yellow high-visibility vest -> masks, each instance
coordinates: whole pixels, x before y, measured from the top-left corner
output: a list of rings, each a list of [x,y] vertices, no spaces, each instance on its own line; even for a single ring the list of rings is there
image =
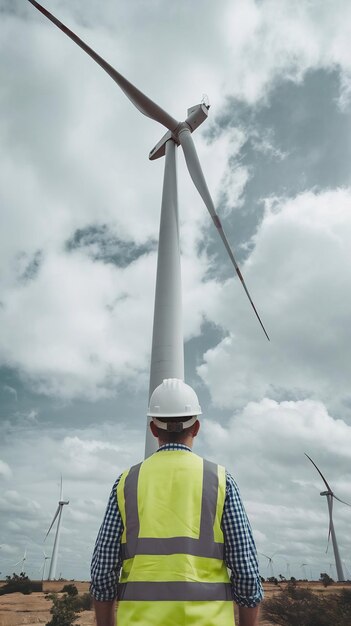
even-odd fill
[[[117,488],[118,507],[122,517],[124,529],[121,541],[122,567],[118,590],[117,626],[235,626],[234,609],[228,572],[223,559],[224,541],[221,524],[226,488],[225,469],[184,450],[166,450],[154,454],[142,463],[133,467],[122,475]]]

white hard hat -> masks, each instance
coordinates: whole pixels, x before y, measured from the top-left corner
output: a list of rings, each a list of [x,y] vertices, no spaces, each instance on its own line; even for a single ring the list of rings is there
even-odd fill
[[[160,417],[167,418],[176,418],[197,416],[202,413],[196,393],[192,388],[181,380],[176,378],[165,379],[153,392],[151,396],[147,415],[154,418]]]

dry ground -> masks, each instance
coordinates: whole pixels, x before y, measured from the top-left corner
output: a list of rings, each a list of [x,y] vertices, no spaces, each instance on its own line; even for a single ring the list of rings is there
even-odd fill
[[[50,619],[50,601],[46,600],[45,596],[45,592],[60,592],[65,584],[72,581],[44,582],[43,592],[26,595],[17,593],[0,596],[0,626],[36,626],[39,624],[46,624]],[[300,583],[299,586],[304,586],[317,593],[334,593],[341,590],[345,585],[336,583],[326,589],[322,587],[321,583],[315,582],[308,583]],[[80,614],[77,622],[77,626],[94,626],[94,618],[93,611],[85,611]],[[265,596],[267,599],[280,591],[281,586],[277,586],[267,583],[264,585],[265,591]],[[89,582],[79,582],[73,581],[80,593],[86,593],[89,589]],[[272,626],[270,622],[265,621],[261,618],[260,626]]]
[[[46,624],[51,618],[50,612],[51,602],[45,598],[45,593],[60,592],[65,584],[67,584],[71,581],[49,581],[43,583],[43,592],[38,593],[34,592],[29,595],[24,595],[20,593],[7,594],[0,597],[0,626],[36,626],[39,624]],[[79,619],[76,621],[77,626],[92,626],[94,623],[93,611],[84,611],[79,615]],[[85,593],[89,591],[89,582],[78,582],[74,581],[79,593]]]

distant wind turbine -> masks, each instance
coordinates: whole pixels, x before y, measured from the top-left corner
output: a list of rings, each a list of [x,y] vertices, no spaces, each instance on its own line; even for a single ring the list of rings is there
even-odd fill
[[[60,496],[58,506],[51,524],[46,534],[44,541],[45,541],[51,530],[57,518],[58,518],[54,543],[50,565],[48,580],[54,580],[55,578],[57,562],[60,533],[62,515],[63,507],[69,504],[69,500],[63,500],[62,497],[63,488],[62,477],[61,475]]]
[[[332,542],[334,554],[336,570],[338,579],[338,581],[345,581],[344,574],[335,532],[333,520],[333,501],[334,499],[348,506],[351,506],[350,504],[342,500],[335,495],[322,473],[319,469],[314,461],[305,453],[306,457],[310,460],[320,475],[323,481],[327,488],[327,490],[319,493],[322,496],[326,496],[328,505],[329,515],[329,526],[328,539],[327,550],[331,536]]]
[[[43,553],[44,559],[42,564],[39,570],[42,574],[42,581],[45,580],[46,568],[46,561],[50,559],[50,556],[46,555],[45,551],[43,551]]]
[[[150,153],[148,157],[152,160],[165,156],[165,163],[159,241],[155,303],[150,376],[149,397],[164,378],[177,378],[184,379],[184,354],[182,324],[182,305],[178,216],[177,180],[176,171],[176,147],[181,145],[190,176],[204,203],[207,208],[258,320],[268,340],[268,335],[253,302],[224,231],[207,186],[191,134],[207,119],[209,106],[206,100],[188,109],[186,121],[180,122],[169,114],[126,79],[74,33],[35,0],[27,0],[82,49],[113,79],[136,108],[143,114],[164,126],[167,131]],[[147,428],[145,455],[148,456],[155,450],[156,442]]]
[[[286,578],[289,579],[291,578],[290,565],[289,561],[288,560],[285,556],[281,555],[279,555],[279,558],[282,558],[286,563]]]
[[[351,578],[350,570],[349,569],[346,562],[344,560],[342,561],[346,571],[347,576],[348,576],[347,580],[350,580]]]
[[[331,563],[329,563],[329,572],[332,577],[334,574],[334,572],[335,564]]]
[[[274,574],[273,565],[274,561],[273,560],[273,555],[274,557],[276,553],[274,553],[271,557],[266,555],[265,554],[260,552],[261,555],[268,559],[267,568],[268,569],[270,570],[271,576],[271,577],[275,577]]]
[[[300,566],[303,570],[304,580],[305,578],[307,581],[308,576],[307,578],[306,567],[308,564],[306,563],[302,563]]]
[[[21,559],[13,565],[15,567],[21,563],[22,563],[21,568],[20,574],[21,573],[25,573],[25,568],[24,570],[25,565],[27,552],[27,548],[25,548],[24,553],[22,559]]]

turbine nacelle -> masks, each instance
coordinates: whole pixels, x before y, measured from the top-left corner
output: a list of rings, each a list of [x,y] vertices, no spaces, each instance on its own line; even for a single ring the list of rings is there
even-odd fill
[[[190,108],[187,111],[188,116],[185,122],[179,123],[174,132],[167,131],[156,145],[149,153],[149,160],[155,160],[164,156],[165,156],[165,150],[166,142],[171,139],[179,146],[180,145],[179,132],[186,127],[191,133],[207,119],[210,105],[203,102]]]
[[[319,495],[324,496],[329,496],[327,495],[333,496],[333,493],[330,491],[324,491],[319,493],[321,494]]]
[[[66,501],[60,500],[58,504],[61,505],[68,505],[69,503],[69,501]]]

